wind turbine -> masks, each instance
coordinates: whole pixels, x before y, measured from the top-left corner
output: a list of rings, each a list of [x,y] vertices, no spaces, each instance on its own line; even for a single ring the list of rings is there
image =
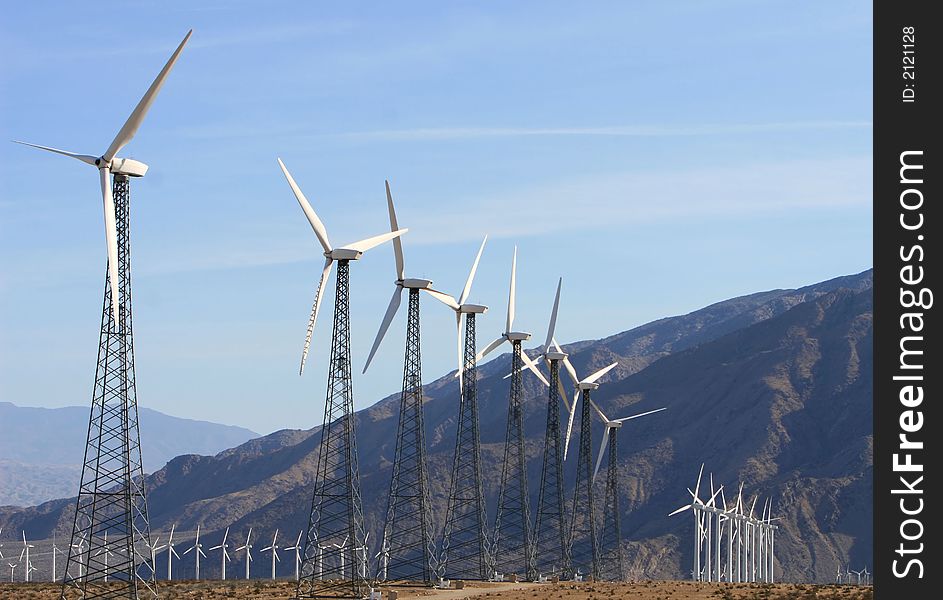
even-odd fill
[[[23,540],[23,549],[17,562],[23,562],[24,554],[26,559],[25,566],[25,581],[30,582],[31,565],[30,558],[30,549],[35,547],[34,545],[28,543],[25,535],[25,531],[22,532]]]
[[[485,235],[457,301],[445,303],[455,312],[458,353],[458,368],[455,375],[459,378],[460,399],[448,502],[438,564],[440,578],[488,579],[491,561],[488,547],[487,520],[482,484],[477,386],[477,365],[476,316],[487,312],[488,306],[469,303],[468,299],[481,256],[487,240]],[[463,348],[462,319],[463,314],[465,318],[464,343]]]
[[[703,474],[704,465],[702,463],[699,473],[694,492],[688,487],[688,492],[692,498],[690,503],[671,512],[668,516],[670,517],[690,509],[695,519],[695,541],[694,564],[693,570],[696,574],[696,580],[700,580],[702,575],[702,550],[704,538],[707,530],[705,522],[705,515],[711,513],[704,508],[712,507],[718,494],[722,492],[723,486],[714,492],[708,503],[703,502],[699,496],[699,489]],[[710,572],[709,563],[706,570]]]
[[[112,292],[112,315],[116,330],[120,330],[119,322],[118,251],[118,236],[115,205],[113,195],[111,176],[130,177],[143,177],[149,169],[147,165],[137,160],[121,158],[116,156],[133,138],[192,33],[191,29],[156,78],[104,153],[100,156],[86,155],[20,141],[14,142],[70,157],[92,166],[99,170],[104,212],[105,233],[108,263],[108,278]]]
[[[532,334],[514,330],[516,287],[517,251],[515,246],[511,268],[505,332],[477,355],[479,360],[506,342],[512,345],[511,381],[502,475],[495,518],[492,561],[508,571],[523,573],[528,581],[536,580],[537,575],[533,545],[529,492],[527,483],[526,460],[524,449],[522,370],[524,364],[541,379],[545,381],[535,365],[522,350],[522,342],[530,339]]]
[[[246,537],[246,541],[244,545],[240,547],[235,549],[236,552],[244,550],[246,551],[245,574],[245,578],[247,581],[250,577],[250,564],[252,560],[251,553],[252,546],[250,542],[251,538],[252,530],[251,526]]]
[[[206,554],[203,552],[202,545],[199,540],[200,536],[200,526],[198,523],[194,545],[185,551],[184,555],[194,550],[195,560],[195,579],[200,580],[200,556],[206,557]]]
[[[172,562],[174,555],[180,561],[180,557],[174,547],[173,540],[173,536],[175,529],[175,524],[173,524],[170,533],[166,547],[167,547],[167,577],[168,581],[172,581]]]
[[[665,407],[617,419],[609,419],[594,402],[590,401],[593,407],[602,419],[605,425],[603,436],[592,480],[594,482],[600,468],[603,456],[608,446],[609,454],[609,461],[603,509],[601,552],[605,552],[607,546],[616,553],[613,559],[607,561],[610,567],[610,572],[614,572],[613,580],[620,581],[625,578],[624,558],[622,548],[621,512],[619,500],[618,455],[618,433],[624,422],[663,411]]]
[[[395,559],[390,567],[394,574],[394,578],[432,583],[434,579],[435,557],[432,519],[425,452],[421,358],[420,292],[424,291],[456,309],[460,306],[449,296],[433,289],[431,280],[406,277],[404,256],[401,238],[394,238],[392,242],[394,253],[396,278],[392,297],[379,328],[363,370],[365,374],[401,304],[402,291],[408,290],[408,307],[403,384],[401,395],[396,445],[383,534],[385,540],[390,540]],[[388,180],[386,193],[391,233],[399,229]]]
[[[346,550],[349,537],[345,537],[343,543],[339,544],[335,542],[331,546],[338,550],[339,557],[340,561],[340,575],[341,579],[345,579],[346,573],[345,555],[344,551]]]
[[[300,371],[302,373],[322,297],[322,289],[334,262],[338,261],[331,353],[324,418],[321,434],[308,529],[305,540],[332,540],[346,534],[354,539],[354,546],[364,539],[363,509],[361,500],[359,471],[353,415],[354,404],[351,373],[349,294],[349,266],[351,261],[359,260],[366,251],[405,233],[405,229],[386,233],[337,248],[331,246],[326,229],[280,158],[279,165],[324,251],[325,261],[307,330]],[[298,596],[313,596],[346,593],[357,597],[367,590],[367,581],[355,575],[348,582],[328,574],[326,583],[309,575],[299,581]],[[307,574],[315,570],[304,565],[301,571]],[[309,553],[305,550],[303,561],[310,561]]]
[[[134,548],[136,543],[146,544],[150,538],[144,487],[134,483],[144,476],[140,452],[137,404],[134,374],[131,297],[130,230],[130,179],[144,176],[149,167],[141,161],[117,156],[133,139],[190,37],[192,30],[184,37],[102,155],[83,154],[24,142],[19,143],[75,159],[98,170],[105,234],[107,262],[98,358],[81,485],[77,496],[75,517],[63,588],[68,586],[85,595],[101,592],[101,583],[111,576],[124,584],[126,593],[135,593],[143,587],[151,597],[157,597],[153,574],[148,580],[140,576]],[[107,560],[93,565],[91,552],[73,557],[71,550],[77,540],[84,537],[90,548],[100,548],[105,530],[117,522],[125,529],[112,537],[119,562],[109,566]],[[71,561],[85,559],[85,575],[78,581],[71,576]],[[99,77],[111,77],[110,66],[104,63],[95,66]],[[135,70],[137,65],[126,63],[115,71],[118,77]],[[130,497],[130,501],[118,502],[115,494]],[[103,101],[102,105],[110,112],[113,108]],[[113,508],[122,512],[115,516]]]
[[[0,559],[4,559],[5,558],[2,552],[2,549],[3,545],[1,541],[0,543]],[[2,534],[2,527],[0,527],[0,534]]]
[[[78,568],[78,579],[81,580],[83,576],[83,565],[87,564],[81,560],[81,556],[84,554],[85,540],[83,537],[79,537],[78,543],[70,543],[70,556],[73,549],[77,550],[78,559],[76,560]],[[67,562],[66,572],[65,576],[69,579],[69,574],[68,569],[69,563]]]
[[[104,565],[104,581],[107,583],[109,579],[109,569],[108,571],[109,558],[115,554],[111,551],[107,541],[108,537],[108,532],[107,529],[104,533],[104,543],[95,554],[95,556],[102,556],[102,561]],[[91,569],[91,557],[89,557],[89,566]]]
[[[13,583],[14,581],[14,572],[17,565],[17,563],[7,563],[10,568],[10,582]]]
[[[222,541],[219,545],[209,548],[209,552],[217,549],[221,550],[221,579],[225,581],[226,577],[226,562],[231,560],[227,550],[228,546],[227,542],[229,527],[227,527],[224,534]]]
[[[580,443],[576,469],[576,477],[570,521],[570,530],[567,542],[571,550],[571,561],[575,563],[572,549],[576,531],[577,516],[581,515],[585,518],[589,536],[589,556],[592,577],[597,580],[601,577],[599,546],[597,535],[595,501],[592,480],[592,433],[591,392],[599,388],[597,381],[618,365],[617,361],[582,379],[579,378],[575,369],[558,344],[554,341],[554,346],[559,353],[563,354],[561,360],[575,387],[574,397],[570,409],[564,446],[564,461],[567,455],[577,404],[582,394],[583,403],[581,415]],[[582,560],[586,560],[584,550]]]
[[[160,537],[159,535],[154,539],[153,543],[149,543],[147,546],[150,552],[151,560],[150,567],[155,570],[155,579],[156,577],[156,565],[157,553],[168,545],[166,544],[162,545],[158,545]]]
[[[278,529],[276,529],[273,538],[271,545],[260,550],[260,552],[270,551],[272,552],[271,569],[271,579],[274,580],[276,579],[276,561],[280,562],[280,558],[278,556],[277,551],[279,548],[277,545],[277,541]]]
[[[295,550],[295,566],[296,582],[300,579],[301,551],[302,548],[301,543],[301,538],[304,532],[301,531],[294,545],[284,548],[285,551],[291,550]]]
[[[546,338],[541,356],[549,366],[550,374],[546,425],[540,487],[534,531],[534,552],[539,573],[547,572],[543,567],[552,566],[554,573],[559,563],[564,578],[569,578],[572,571],[567,536],[563,479],[563,453],[560,422],[560,399],[562,398],[568,414],[570,409],[565,389],[559,376],[559,362],[567,356],[552,345],[559,306],[562,281],[562,276],[558,282]]]

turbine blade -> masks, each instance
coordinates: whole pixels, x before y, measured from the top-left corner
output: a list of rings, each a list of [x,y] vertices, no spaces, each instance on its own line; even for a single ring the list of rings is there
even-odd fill
[[[506,341],[506,337],[502,336],[488,345],[485,349],[479,352],[476,356],[476,360],[480,360],[499,346]]]
[[[702,463],[697,480],[695,490],[693,493],[695,499],[698,499],[699,489],[700,484],[704,468],[704,463]]]
[[[321,277],[319,282],[307,328],[300,368],[299,373],[302,376],[316,321],[320,308],[323,297],[323,289],[326,282],[329,277],[332,263],[332,258],[326,258]]]
[[[397,276],[398,280],[404,279],[404,257],[401,239],[397,237],[393,239],[393,243]],[[388,180],[386,180],[385,184],[391,232],[395,232],[399,229],[396,216]]]
[[[524,363],[525,367],[529,369],[545,386],[549,387],[549,383],[545,377],[540,371],[537,367],[535,362],[533,361],[522,351],[521,354],[523,364]]]
[[[659,412],[663,411],[667,409],[667,407],[661,408],[622,418],[614,420],[617,422],[622,422],[638,418]]]
[[[600,468],[602,459],[607,445],[610,434],[611,428],[607,426],[605,429],[602,440],[592,479],[594,482]]]
[[[423,288],[422,291],[424,291],[444,304],[455,310],[459,310],[459,305],[451,295],[429,288]]]
[[[580,393],[578,388],[575,394],[572,405],[570,407],[566,432],[564,450],[564,460],[565,462],[568,452],[568,448],[571,437],[573,425],[575,417],[575,413]]]
[[[610,421],[607,416],[603,413],[596,403],[591,398],[589,401],[591,406],[607,425]]]
[[[568,357],[564,357],[562,362],[567,372],[574,384],[574,385],[578,385],[580,381],[574,367],[573,366]],[[556,342],[554,339],[554,344],[557,350],[558,351],[562,351]]]
[[[137,105],[102,157],[107,165],[115,156],[134,136],[160,90],[192,33],[191,29],[186,35]]]
[[[394,239],[406,233],[409,229],[401,229],[390,232],[355,242],[344,246],[343,249],[354,250],[360,252],[364,252],[389,240]]]
[[[468,276],[464,287],[458,301],[460,305],[466,301],[469,295],[482,253],[489,236],[485,235]]]
[[[77,159],[89,165],[96,166],[95,162],[98,158],[94,156],[79,154],[67,151],[21,141],[13,140],[13,142],[19,144],[47,151],[59,154]]]
[[[515,245],[512,261],[511,275],[509,289],[509,297],[507,311],[506,329],[505,332],[511,332],[515,315],[516,281],[517,248]]]
[[[557,382],[558,384],[558,390],[560,394],[564,404],[565,410],[569,411],[571,407],[565,389],[565,387],[561,379],[558,378]]]
[[[669,518],[670,517],[692,508],[691,504],[682,507],[668,514]]]
[[[105,233],[107,248],[109,285],[111,293],[112,313],[115,331],[120,331],[119,310],[120,291],[118,285],[118,256],[117,233],[115,207],[114,203],[110,170],[108,167],[100,169],[100,179],[103,201]]]
[[[544,347],[549,350],[552,342],[557,318],[562,284],[562,276],[559,279],[549,325],[546,339]]]
[[[401,302],[401,296],[403,289],[400,285],[396,285],[392,297],[380,326],[364,367],[363,372],[365,374],[371,363],[378,348],[390,325],[392,320],[397,312]]]
[[[582,383],[593,383],[599,379],[611,370],[617,366],[618,366],[618,362],[615,362],[597,371],[588,377],[582,380]]]
[[[332,249],[325,227],[311,206],[309,202],[280,158],[276,158],[294,194],[324,250],[324,252],[330,252]]]

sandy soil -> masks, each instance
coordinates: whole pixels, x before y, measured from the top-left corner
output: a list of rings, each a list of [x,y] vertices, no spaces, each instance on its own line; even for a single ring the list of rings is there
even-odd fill
[[[635,600],[873,600],[873,593],[870,587],[823,585],[783,584],[770,585],[750,584],[697,583],[673,581],[619,583],[563,582],[556,584],[467,582],[465,589],[437,590],[393,586],[399,593],[399,599],[448,600],[463,600],[467,598],[487,598],[491,600],[603,600],[613,598],[623,598]],[[293,597],[295,589],[294,581],[281,581],[253,580],[248,583],[244,581],[201,581],[161,582],[160,595],[163,600],[220,600],[234,598],[249,600],[284,600]],[[0,600],[58,600],[59,586],[48,583],[13,584],[0,582]]]

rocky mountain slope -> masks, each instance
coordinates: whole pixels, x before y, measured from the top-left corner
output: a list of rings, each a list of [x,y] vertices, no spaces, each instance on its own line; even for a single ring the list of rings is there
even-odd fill
[[[872,393],[872,326],[871,271],[794,290],[777,290],[731,299],[682,316],[663,319],[601,340],[578,342],[566,347],[579,373],[616,361],[620,362],[593,397],[612,418],[667,405],[668,411],[626,425],[619,438],[624,539],[633,577],[684,577],[690,568],[693,524],[689,516],[666,517],[668,512],[686,503],[701,463],[730,491],[742,480],[746,494],[773,497],[775,513],[784,516],[776,545],[780,576],[790,580],[830,581],[838,563],[871,564]],[[250,524],[264,538],[278,528],[292,540],[307,523],[318,436],[315,430],[278,432],[213,456],[179,456],[149,478],[149,505],[153,529],[193,530],[201,523],[207,542],[215,542],[230,525],[230,540],[241,542]],[[382,523],[394,450],[398,393],[356,414],[366,524],[375,540]],[[458,386],[451,373],[425,386],[427,439],[436,523],[442,523],[455,435]],[[509,356],[504,354],[480,368],[479,395],[486,497],[493,516],[507,411]],[[27,529],[35,537],[69,534],[72,500],[60,500],[23,510],[0,509],[0,524],[7,530]],[[532,376],[525,380],[525,428],[530,486],[536,503],[547,393]],[[572,488],[574,461],[567,463],[567,492]]]

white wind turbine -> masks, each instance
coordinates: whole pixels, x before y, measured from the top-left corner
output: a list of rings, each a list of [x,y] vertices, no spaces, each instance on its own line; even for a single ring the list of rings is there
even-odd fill
[[[18,562],[23,563],[23,559],[25,554],[25,581],[30,582],[30,574],[33,569],[30,560],[30,549],[35,547],[34,545],[28,543],[25,535],[25,531],[22,532],[23,538],[23,549],[21,552]]]
[[[110,551],[110,547],[108,544],[108,531],[106,530],[103,537],[104,539],[104,545],[96,552],[95,556],[104,556],[102,558],[105,568],[104,582],[108,582],[109,576],[108,569],[109,557],[114,556],[114,553]]]
[[[17,563],[15,563],[9,562],[11,563],[7,563],[10,568],[10,582],[13,583],[14,581],[14,572],[17,565]]]
[[[260,550],[260,552],[270,551],[272,552],[271,569],[271,579],[276,580],[276,562],[281,562],[277,552],[279,548],[277,545],[277,540],[278,530],[276,528],[271,545]]]
[[[703,502],[699,496],[699,488],[703,473],[704,465],[702,464],[700,468],[695,490],[687,489],[692,498],[690,503],[671,512],[668,516],[670,517],[690,509],[692,511],[695,521],[695,540],[694,567],[695,579],[700,581],[703,570],[702,567],[702,548],[703,542],[707,528],[705,524],[705,515],[711,514],[704,509],[708,507],[713,507],[717,495],[723,490],[723,486],[713,492],[712,496],[707,503]],[[710,566],[708,563],[706,571],[710,572]]]
[[[217,549],[221,550],[221,579],[226,580],[226,562],[231,561],[227,550],[228,546],[227,542],[229,527],[226,528],[222,541],[219,545],[209,548],[209,552]]]
[[[105,152],[100,156],[80,154],[49,147],[23,142],[15,142],[77,159],[99,170],[101,191],[103,200],[104,219],[107,250],[109,283],[112,291],[112,308],[116,331],[120,323],[118,312],[119,301],[118,272],[118,241],[115,208],[111,178],[112,174],[128,177],[143,177],[148,169],[147,165],[136,160],[117,157],[117,153],[121,151],[133,138],[192,33],[192,29],[186,35],[117,134]]]
[[[610,435],[616,435],[624,422],[630,420],[646,416],[666,410],[667,406],[622,418],[610,420],[599,408],[595,403],[591,401],[592,406],[603,420],[605,427],[600,448],[593,475],[594,482],[600,468],[603,456],[606,450]],[[618,457],[610,457],[610,460],[614,460]]]
[[[555,340],[554,339],[553,343],[558,353],[564,354],[562,360],[566,370],[575,386],[575,392],[573,400],[570,407],[564,446],[564,461],[567,457],[569,444],[572,434],[572,430],[579,398],[581,394],[587,399],[592,391],[599,388],[598,380],[618,365],[618,362],[614,362],[603,368],[582,379],[579,378],[574,367]],[[590,398],[589,402],[597,411],[599,411],[594,402]]]
[[[348,540],[349,540],[349,535],[347,535],[341,544],[335,543],[331,544],[332,547],[338,550],[340,561],[341,570],[340,571],[341,579],[346,579],[346,567],[345,554],[344,550],[346,549]]]
[[[175,524],[173,524],[169,535],[168,542],[166,546],[167,550],[167,580],[172,581],[172,563],[174,555],[180,561],[180,557],[175,550],[173,542],[173,536],[175,529]]]
[[[363,369],[363,374],[367,371],[401,303],[401,296],[404,289],[425,291],[456,310],[460,307],[451,296],[433,289],[431,280],[416,278],[407,278],[405,274],[405,264],[402,243],[400,237],[393,237],[392,242],[394,250],[396,278],[394,282],[395,288],[391,300],[380,326]],[[388,180],[385,182],[391,233],[400,232]]]
[[[202,549],[202,545],[199,540],[200,536],[200,529],[201,527],[198,523],[194,545],[185,551],[184,555],[194,550],[195,560],[195,579],[200,580],[200,560],[201,554],[205,559],[206,555]]]
[[[302,547],[300,543],[304,531],[301,531],[294,545],[284,548],[285,551],[291,550],[295,550],[295,569],[296,581],[300,580],[300,576],[301,554]]]
[[[307,329],[299,373],[302,374],[310,345],[313,332],[323,296],[322,292],[331,270],[334,261],[348,261],[360,259],[365,252],[387,241],[394,239],[407,232],[406,228],[372,237],[336,248],[331,245],[326,228],[293,178],[280,158],[278,162],[295,196],[307,218],[324,251],[325,260],[315,297]]]
[[[246,537],[246,541],[244,545],[235,549],[236,552],[244,550],[246,551],[245,574],[245,579],[249,580],[250,574],[250,564],[252,560],[251,553],[252,546],[251,543],[252,528],[251,526]]]
[[[79,560],[76,561],[78,566],[78,577],[80,580],[83,576],[83,567],[84,561],[80,559],[83,553],[84,553],[85,541],[84,537],[79,537],[78,544],[70,544],[70,548],[76,549],[79,557]]]
[[[162,545],[158,545],[161,536],[157,536],[152,543],[148,544],[148,548],[150,552],[151,562],[151,569],[153,570],[155,579],[156,579],[156,561],[158,552],[167,546],[167,544]]]
[[[1,541],[0,544],[0,559],[4,559],[5,558],[2,551],[3,545]],[[0,527],[0,534],[2,534],[2,527]]]

